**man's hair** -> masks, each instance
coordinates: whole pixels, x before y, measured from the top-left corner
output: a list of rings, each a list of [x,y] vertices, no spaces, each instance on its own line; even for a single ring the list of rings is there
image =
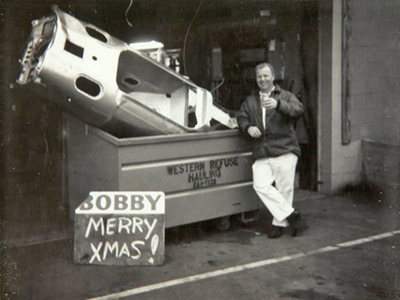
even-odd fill
[[[275,71],[272,65],[268,63],[261,63],[257,65],[256,64],[255,71],[256,71],[265,67],[267,67],[271,70],[271,74],[275,77]]]

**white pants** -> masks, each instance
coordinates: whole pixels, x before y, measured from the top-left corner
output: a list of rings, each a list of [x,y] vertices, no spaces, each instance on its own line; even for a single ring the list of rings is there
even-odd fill
[[[273,216],[273,220],[272,224],[276,226],[287,227],[288,223],[286,219],[294,210],[292,206],[293,202],[293,197],[295,174],[296,166],[298,158],[294,153],[288,153],[278,157],[270,158],[264,158],[256,160],[252,167],[253,175],[253,187],[257,194]],[[275,187],[273,186],[273,182],[275,182]]]

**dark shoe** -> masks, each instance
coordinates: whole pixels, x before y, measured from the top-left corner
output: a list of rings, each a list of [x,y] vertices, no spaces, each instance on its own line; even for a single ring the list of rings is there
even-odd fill
[[[268,238],[279,238],[282,234],[282,228],[277,226],[272,225],[272,229],[271,230],[268,234]]]
[[[287,219],[292,231],[292,236],[295,237],[299,233],[301,216],[299,212],[300,211],[294,210],[291,215],[288,216]]]

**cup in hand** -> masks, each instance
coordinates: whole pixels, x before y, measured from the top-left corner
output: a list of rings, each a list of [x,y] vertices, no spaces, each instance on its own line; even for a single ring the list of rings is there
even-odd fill
[[[271,109],[270,104],[271,106],[271,104],[274,100],[275,99],[271,98],[269,94],[264,93],[260,93],[261,102],[261,106],[268,109]]]

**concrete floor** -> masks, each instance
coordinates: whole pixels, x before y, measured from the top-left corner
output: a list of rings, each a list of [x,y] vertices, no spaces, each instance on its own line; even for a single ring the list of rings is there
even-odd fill
[[[247,224],[233,221],[230,230],[220,232],[209,222],[180,227],[166,232],[165,262],[162,266],[145,267],[141,266],[132,267],[74,265],[72,261],[73,241],[69,239],[29,246],[4,249],[2,255],[1,299],[198,299],[333,299],[400,299],[400,214],[397,189],[392,188],[374,194],[349,192],[345,195],[329,197],[317,193],[297,191],[295,199],[296,206],[303,214],[303,234],[294,238],[287,234],[276,240],[268,239],[266,234],[271,217],[266,210],[260,210],[260,220]]]

